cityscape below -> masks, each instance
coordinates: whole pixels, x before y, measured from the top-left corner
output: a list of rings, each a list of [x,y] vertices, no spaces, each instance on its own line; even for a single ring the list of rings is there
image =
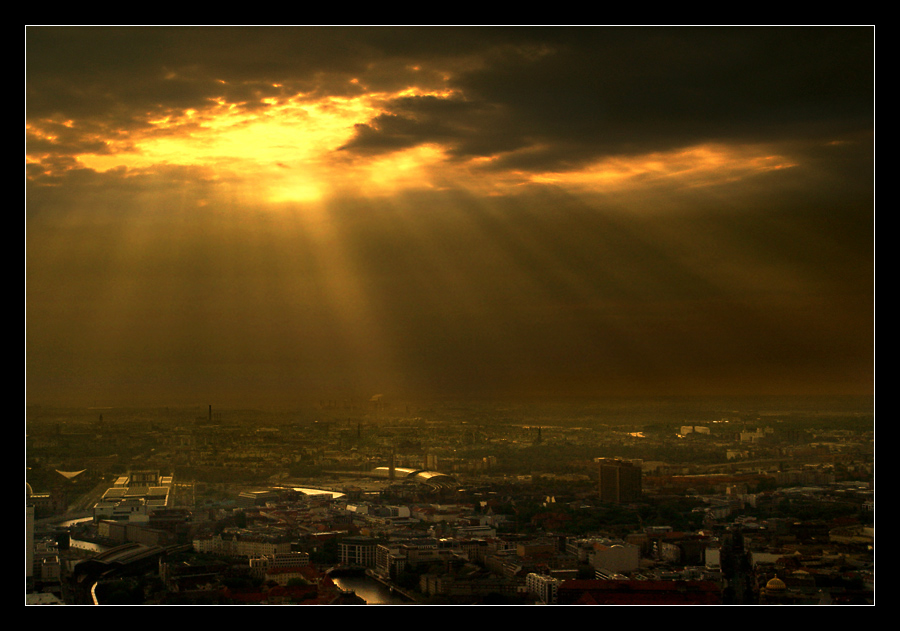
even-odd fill
[[[553,605],[741,605],[874,604],[874,400],[870,397],[616,398],[518,402],[467,400],[408,401],[377,393],[371,397],[323,400],[295,410],[231,409],[213,405],[146,408],[69,408],[29,405],[26,422],[26,604],[125,605],[304,604]]]

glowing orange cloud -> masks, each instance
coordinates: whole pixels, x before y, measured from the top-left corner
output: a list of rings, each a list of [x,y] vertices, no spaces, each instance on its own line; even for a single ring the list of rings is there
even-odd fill
[[[756,173],[795,166],[793,162],[782,156],[768,154],[765,148],[749,147],[730,147],[722,145],[704,145],[686,149],[663,153],[654,153],[635,156],[608,158],[578,171],[541,173],[529,177],[532,182],[553,184],[582,189],[609,192],[635,187],[664,183],[674,184],[679,187],[696,187],[731,181],[735,181]]]
[[[148,120],[149,128],[103,139],[106,153],[83,153],[76,156],[81,165],[100,172],[122,167],[129,169],[151,169],[163,165],[191,166],[212,169],[218,179],[251,181],[254,188],[271,201],[308,201],[320,199],[331,190],[349,181],[366,186],[370,192],[390,192],[414,179],[420,182],[426,177],[419,167],[444,161],[442,151],[434,146],[420,147],[388,156],[352,161],[334,152],[352,138],[357,124],[366,123],[383,111],[381,104],[388,99],[427,94],[412,87],[395,94],[371,94],[353,98],[331,97],[312,100],[301,94],[288,99],[263,99],[259,108],[247,109],[219,98],[205,108],[171,112]],[[51,130],[60,124],[46,120],[44,125],[32,124],[26,129],[33,139],[52,144],[59,140]],[[434,96],[448,97],[448,92],[427,92]],[[40,156],[28,156],[29,163],[40,162]]]
[[[213,179],[251,188],[262,202],[314,202],[342,189],[371,196],[388,195],[409,188],[442,188],[447,181],[482,194],[503,194],[527,184],[550,184],[584,192],[614,192],[661,183],[687,188],[740,179],[750,174],[794,165],[786,158],[770,155],[766,148],[705,145],[677,151],[605,159],[576,171],[534,173],[484,168],[491,159],[480,158],[452,163],[446,159],[446,147],[433,143],[367,158],[335,151],[353,138],[356,125],[368,123],[386,111],[385,103],[395,98],[426,95],[444,99],[455,95],[448,91],[425,91],[411,87],[393,94],[371,93],[360,96],[313,98],[300,94],[284,99],[266,98],[253,109],[219,99],[210,101],[206,107],[166,113],[148,120],[147,127],[137,131],[94,135],[89,139],[106,150],[76,155],[79,164],[102,173],[115,168],[150,170],[162,166],[187,166],[210,170]],[[28,125],[29,136],[46,144],[60,143],[59,132],[69,134],[76,126],[72,121],[48,122]],[[41,156],[31,156],[29,162],[38,162]]]

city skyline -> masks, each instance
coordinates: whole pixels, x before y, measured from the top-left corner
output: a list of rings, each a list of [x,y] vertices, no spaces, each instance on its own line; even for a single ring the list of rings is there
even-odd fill
[[[40,404],[285,404],[332,396],[510,397],[795,394],[874,394],[874,29],[870,27],[542,27],[26,27],[26,402]]]

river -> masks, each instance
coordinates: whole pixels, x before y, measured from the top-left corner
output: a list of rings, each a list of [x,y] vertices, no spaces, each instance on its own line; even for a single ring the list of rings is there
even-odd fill
[[[333,582],[340,588],[344,590],[352,590],[369,605],[405,605],[414,604],[400,594],[395,593],[376,580],[367,576],[342,576],[340,577],[332,577]]]

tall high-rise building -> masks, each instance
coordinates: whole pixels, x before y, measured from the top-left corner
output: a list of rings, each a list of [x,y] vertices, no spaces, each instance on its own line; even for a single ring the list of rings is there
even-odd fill
[[[640,463],[627,460],[602,458],[597,460],[599,468],[599,492],[601,500],[619,504],[640,501],[642,494],[641,471]]]

